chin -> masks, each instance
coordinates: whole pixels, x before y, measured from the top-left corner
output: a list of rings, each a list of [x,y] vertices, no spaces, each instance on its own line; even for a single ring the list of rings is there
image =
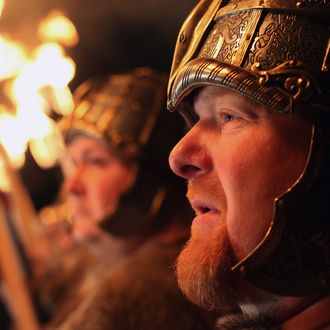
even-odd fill
[[[217,227],[205,240],[196,233],[194,233],[177,259],[176,270],[179,285],[182,291],[188,298],[192,302],[204,308],[222,311],[232,310],[237,308],[233,301],[235,296],[231,270],[231,265],[233,264],[233,260],[225,224]]]

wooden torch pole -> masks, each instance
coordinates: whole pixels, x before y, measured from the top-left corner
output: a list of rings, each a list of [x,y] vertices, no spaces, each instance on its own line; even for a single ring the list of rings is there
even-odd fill
[[[18,330],[36,330],[40,329],[30,294],[28,288],[18,253],[17,253],[15,244],[12,239],[10,231],[8,227],[8,222],[6,209],[3,200],[0,200],[0,264],[2,279],[5,283],[8,302],[16,326]]]

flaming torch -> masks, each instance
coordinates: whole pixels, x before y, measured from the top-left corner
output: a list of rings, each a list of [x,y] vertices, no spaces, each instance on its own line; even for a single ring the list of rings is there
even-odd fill
[[[64,47],[77,45],[78,39],[78,34],[72,22],[58,11],[54,11],[40,22],[38,30],[40,45],[32,50],[26,45],[19,41],[12,39],[10,35],[0,33],[0,198],[1,251],[7,252],[0,254],[0,267],[2,271],[2,275],[9,289],[11,298],[16,301],[10,303],[18,312],[14,313],[18,328],[34,330],[40,328],[33,313],[32,303],[28,298],[28,290],[26,286],[23,272],[20,268],[17,256],[13,243],[9,238],[10,234],[7,228],[9,218],[13,219],[18,234],[27,253],[33,250],[34,243],[42,239],[42,230],[29,196],[23,186],[16,171],[20,167],[24,164],[27,147],[40,167],[45,168],[53,166],[62,154],[63,150],[63,143],[55,122],[52,118],[53,112],[59,115],[68,114],[73,110],[73,99],[68,85],[75,75],[75,65],[72,59],[66,55]],[[4,1],[0,1],[0,16],[4,5]],[[6,204],[2,199],[7,200]]]
[[[41,45],[31,51],[23,44],[13,40],[7,35],[0,35],[0,79],[2,99],[0,103],[0,140],[7,152],[13,166],[17,168],[23,165],[25,151],[29,145],[32,154],[40,167],[45,168],[53,166],[60,155],[63,148],[60,136],[55,123],[50,115],[53,110],[61,115],[70,113],[73,108],[72,94],[67,86],[75,75],[75,65],[72,59],[65,55],[63,45],[72,46],[78,42],[78,34],[73,24],[58,11],[50,13],[45,19],[40,22],[38,34],[42,41]]]
[[[72,22],[58,11],[53,11],[39,23],[38,35],[42,42],[39,46],[29,51],[26,45],[12,39],[7,35],[0,35],[0,142],[9,158],[9,165],[16,169],[22,166],[25,160],[25,153],[28,146],[39,167],[46,168],[53,166],[62,154],[64,148],[62,138],[55,122],[51,116],[53,112],[60,115],[69,114],[73,108],[73,99],[68,85],[75,75],[75,65],[72,59],[66,56],[64,46],[74,46],[78,41],[78,34]],[[19,205],[28,205],[30,200],[22,187],[18,188],[18,179],[13,180],[12,176],[15,171],[10,171],[11,178],[8,178],[8,171],[3,170],[0,174],[0,190],[9,192]],[[26,222],[35,222],[28,227],[34,229],[36,221],[25,216],[32,213],[22,209],[21,214],[25,215],[23,230],[17,230],[22,232],[24,246],[30,246],[29,242],[25,240],[27,227]],[[2,164],[5,160],[0,156],[0,171],[5,168]],[[19,203],[22,198],[23,191],[25,195],[24,200],[29,200],[29,202]],[[19,192],[19,197],[14,197]]]

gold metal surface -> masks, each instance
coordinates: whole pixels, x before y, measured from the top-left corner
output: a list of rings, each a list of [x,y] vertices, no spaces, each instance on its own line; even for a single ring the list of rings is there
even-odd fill
[[[240,1],[239,3],[229,4],[219,9],[215,17],[216,21],[220,17],[242,11],[257,9],[278,10],[296,11],[298,9],[305,11],[309,13],[319,14],[324,15],[326,8],[324,7],[330,8],[330,2],[320,0],[318,1],[308,1],[286,0],[246,0],[244,1]]]
[[[258,25],[260,24],[260,20],[262,12],[259,10],[253,10],[252,13],[245,30],[241,38],[241,41],[237,50],[233,57],[232,64],[237,66],[241,66],[246,55],[251,45],[251,42],[253,42],[255,33]]]
[[[218,9],[222,2],[222,0],[202,0],[190,14],[180,30],[178,39],[177,39],[170,77],[168,87],[169,92],[179,69],[191,59],[195,53],[207,28],[212,21]]]
[[[330,38],[329,36],[328,45],[326,51],[326,52],[322,66],[322,69],[321,70],[326,72],[329,71],[330,59]]]

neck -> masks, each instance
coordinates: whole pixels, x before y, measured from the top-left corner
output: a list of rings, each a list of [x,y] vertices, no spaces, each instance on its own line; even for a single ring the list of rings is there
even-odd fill
[[[313,306],[318,304],[318,302],[325,300],[317,296],[297,297],[279,296],[255,287],[255,286],[245,281],[241,282],[239,282],[242,295],[239,295],[239,305],[244,314],[250,317],[260,316],[263,318],[267,319],[273,324],[283,326],[288,322],[295,319],[299,315],[305,315],[304,313],[308,311]],[[291,327],[282,329],[301,329],[298,327]],[[322,312],[317,309],[315,315]],[[327,306],[330,307],[329,303],[330,297],[328,299]],[[308,327],[305,329],[315,329],[312,327]],[[309,321],[313,321],[313,317],[312,319]]]
[[[298,313],[281,324],[279,327],[281,330],[300,329],[326,329],[330,328],[330,316],[329,312],[330,308],[330,295],[321,299],[316,300]]]

